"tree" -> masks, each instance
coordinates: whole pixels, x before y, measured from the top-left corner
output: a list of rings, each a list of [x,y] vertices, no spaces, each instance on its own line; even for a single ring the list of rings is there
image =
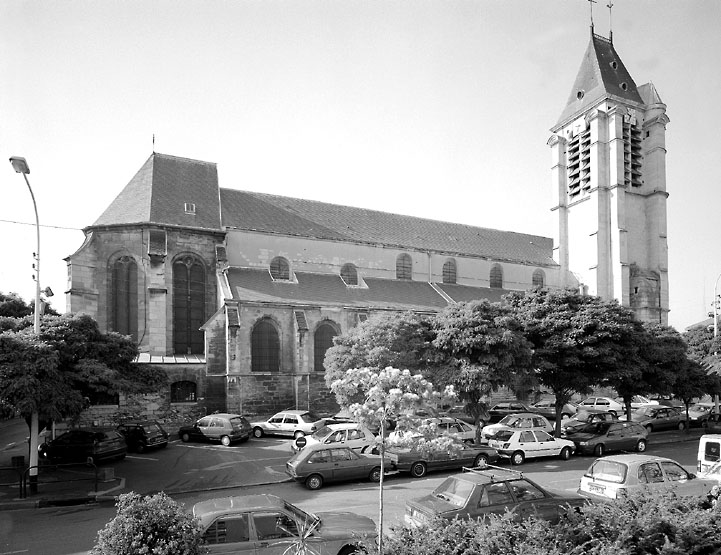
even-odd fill
[[[628,357],[633,354],[633,345],[626,340],[636,325],[633,312],[614,301],[605,301],[597,297],[580,295],[575,289],[549,290],[541,288],[525,292],[511,292],[504,297],[505,302],[514,310],[526,336],[534,348],[533,361],[538,381],[555,395],[556,422],[555,435],[560,435],[561,415],[563,405],[569,401],[574,393],[586,394],[594,385],[600,385],[623,366],[626,371],[630,369]]]
[[[434,335],[430,322],[427,318],[408,312],[376,316],[351,329],[347,333],[334,337],[334,345],[327,350],[324,363],[326,370],[325,379],[328,386],[343,376],[346,371],[352,368],[374,368],[378,370],[388,367],[406,368],[412,370],[425,369],[434,358],[432,343]]]
[[[450,360],[434,370],[433,377],[438,383],[452,385],[460,399],[466,402],[466,411],[474,417],[477,431],[477,441],[480,441],[481,419],[487,420],[487,408],[483,399],[502,386],[509,386],[522,376],[528,374],[532,357],[531,345],[525,338],[520,324],[511,310],[506,307],[483,300],[449,306],[431,321],[436,335],[433,345]]]
[[[25,303],[20,296],[15,293],[4,294],[0,291],[0,317],[19,318],[34,315],[34,301],[29,303]],[[50,315],[59,315],[47,302],[43,302],[43,313]]]
[[[381,460],[381,476],[379,484],[378,554],[383,552],[383,480],[385,471],[386,423],[389,418],[398,418],[397,429],[420,431],[420,437],[408,434],[404,437],[408,443],[413,442],[422,449],[447,449],[452,447],[453,442],[451,438],[434,436],[432,427],[419,425],[419,419],[414,416],[415,410],[432,399],[441,397],[441,393],[437,392],[431,383],[420,374],[412,374],[408,369],[402,370],[389,367],[381,370],[373,368],[354,368],[348,370],[331,384],[331,389],[341,406],[348,409],[355,420],[372,429],[377,426],[380,431],[379,443]],[[447,397],[454,397],[453,389],[449,387],[443,394]],[[359,398],[363,401],[348,404],[349,400]]]
[[[38,412],[40,419],[46,421],[77,417],[86,406],[86,398],[96,393],[140,393],[153,391],[167,382],[165,373],[133,364],[138,348],[130,338],[113,332],[101,333],[96,321],[87,315],[44,316],[39,337],[34,334],[31,321],[19,329],[0,333],[0,396],[15,406],[27,419],[34,410]],[[18,319],[21,324],[26,320]]]
[[[134,492],[119,495],[116,506],[117,514],[98,534],[95,546],[90,550],[90,555],[133,555],[141,553],[150,553],[158,555],[197,555],[208,552],[203,546],[202,530],[198,521],[178,503],[162,492],[151,496],[142,497]]]

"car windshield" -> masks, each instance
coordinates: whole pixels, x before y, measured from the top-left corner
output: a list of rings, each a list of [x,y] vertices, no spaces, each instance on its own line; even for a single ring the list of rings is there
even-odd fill
[[[511,430],[503,430],[494,435],[494,439],[501,441],[506,441],[510,440],[510,439],[515,432]]]
[[[234,417],[230,418],[230,422],[233,429],[237,430],[238,429],[242,429],[243,426],[245,421],[244,417],[240,416],[238,417]]]
[[[432,495],[449,503],[457,507],[461,508],[465,506],[474,489],[474,484],[464,480],[460,480],[454,477],[449,477],[443,482],[433,491]]]
[[[321,440],[332,433],[333,433],[333,430],[328,426],[323,426],[310,436],[314,439],[319,441]]]
[[[581,422],[588,422],[595,413],[590,412],[586,411],[580,411],[576,414],[575,419]]]
[[[307,513],[302,510],[294,505],[293,505],[285,501],[285,509],[295,517],[297,522],[301,522],[306,524],[306,526],[310,526],[313,522],[321,520],[317,516],[311,513]]]
[[[606,434],[611,424],[612,423],[604,422],[597,422],[584,425],[579,431],[583,433],[598,434]]]
[[[651,417],[656,415],[657,409],[649,407],[641,407],[633,411],[638,415],[648,416]]]
[[[499,421],[499,425],[500,424],[508,426],[514,426],[519,419],[517,416],[513,415],[508,415]]]
[[[626,474],[628,469],[626,465],[618,462],[602,459],[598,459],[586,472],[584,476],[599,480],[616,483],[623,483],[626,478]]]

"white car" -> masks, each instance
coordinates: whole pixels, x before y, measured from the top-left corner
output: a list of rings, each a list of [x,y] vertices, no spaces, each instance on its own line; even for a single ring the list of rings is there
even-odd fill
[[[424,423],[435,423],[439,434],[448,435],[466,443],[474,443],[476,440],[476,427],[459,419],[450,417],[440,417],[425,420]]]
[[[631,400],[631,406],[633,410],[643,407],[653,405],[658,405],[659,402],[640,395],[634,395]],[[620,397],[615,400],[622,405],[624,405],[623,398]]]
[[[285,410],[277,413],[264,421],[257,421],[251,423],[253,437],[259,438],[265,435],[276,435],[297,438],[301,436],[312,434],[325,425],[325,420],[311,412],[306,410]]]
[[[578,408],[581,409],[587,409],[589,408],[611,412],[617,415],[623,414],[625,410],[624,406],[613,399],[606,397],[589,397],[579,403]]]
[[[492,438],[494,435],[503,430],[526,429],[544,431],[548,433],[553,433],[553,427],[548,420],[544,416],[532,413],[519,413],[506,416],[497,423],[484,426],[481,431],[481,441],[484,442]]]
[[[355,451],[363,453],[369,448],[372,448],[376,444],[375,436],[366,428],[362,427],[359,423],[352,422],[346,423],[330,424],[322,427],[311,435],[298,437],[291,441],[291,449],[294,454],[307,446],[323,443],[329,447],[349,447]]]
[[[564,460],[568,460],[575,451],[576,447],[573,441],[554,437],[542,430],[532,430],[528,429],[522,430],[502,430],[489,440],[488,445],[497,450],[500,456],[510,459],[512,465],[520,465],[528,458],[558,456]]]

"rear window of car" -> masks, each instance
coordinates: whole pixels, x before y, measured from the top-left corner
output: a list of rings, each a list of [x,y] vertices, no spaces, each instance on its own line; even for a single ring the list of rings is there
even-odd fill
[[[242,429],[244,426],[249,425],[245,418],[241,416],[237,417],[230,418],[230,423],[233,429]]]
[[[616,483],[623,483],[625,482],[628,469],[627,465],[620,462],[600,459],[593,463],[584,475],[593,479]]]
[[[466,504],[475,487],[473,483],[463,480],[459,480],[453,477],[449,477],[443,482],[433,491],[432,495],[458,507],[464,507]]]
[[[495,434],[494,440],[495,439],[501,441],[506,441],[510,440],[513,435],[516,432],[512,430],[502,430]]]

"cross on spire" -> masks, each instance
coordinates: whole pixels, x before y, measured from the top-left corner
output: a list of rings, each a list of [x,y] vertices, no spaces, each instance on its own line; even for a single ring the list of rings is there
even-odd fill
[[[612,0],[610,0],[608,4],[607,3],[607,7],[609,10],[609,39],[612,43],[612,12],[613,4]]]
[[[589,2],[590,10],[590,17],[591,29],[592,31],[594,27],[593,16],[593,4],[598,2],[595,0],[586,0]]]

